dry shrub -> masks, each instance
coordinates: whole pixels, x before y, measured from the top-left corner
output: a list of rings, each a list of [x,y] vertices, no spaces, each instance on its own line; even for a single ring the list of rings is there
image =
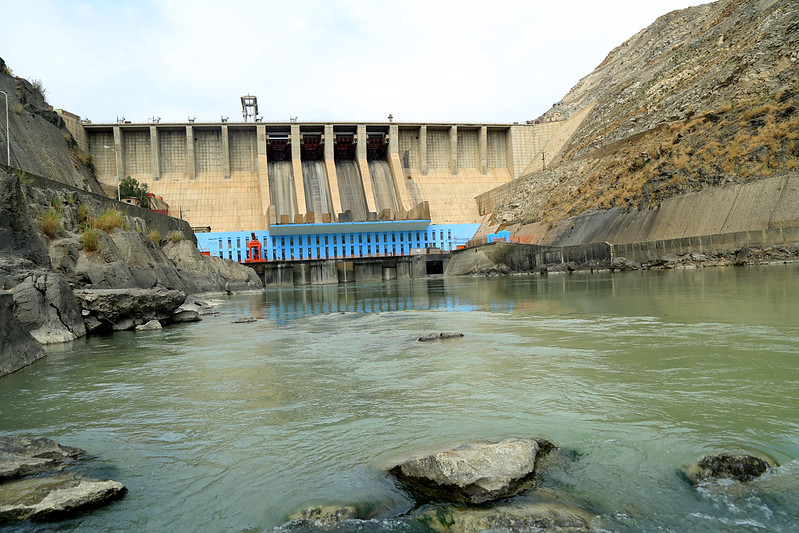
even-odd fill
[[[81,240],[86,251],[90,252],[98,250],[100,247],[99,236],[99,232],[93,228],[89,227],[84,230]]]
[[[117,228],[124,226],[124,218],[121,212],[115,209],[107,209],[94,220],[94,227],[102,230],[108,233],[112,233]]]
[[[156,229],[151,229],[148,235],[150,239],[156,246],[160,245],[161,237],[160,232]]]
[[[58,211],[51,207],[46,211],[42,213],[40,220],[40,228],[43,233],[50,238],[55,237],[60,228],[62,220],[62,214]]]
[[[185,237],[181,231],[172,231],[174,232],[170,232],[169,237],[170,241],[174,243],[178,243],[182,241]]]
[[[90,215],[88,207],[84,204],[80,204],[77,208],[77,221],[81,224],[85,224],[89,222]]]

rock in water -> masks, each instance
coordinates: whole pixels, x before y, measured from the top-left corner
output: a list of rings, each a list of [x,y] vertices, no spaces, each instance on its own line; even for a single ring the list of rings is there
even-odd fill
[[[693,484],[703,480],[730,479],[742,482],[751,481],[766,472],[771,465],[765,459],[743,454],[739,455],[724,453],[705,456],[696,463],[685,468],[684,473]]]
[[[121,483],[110,480],[100,480],[85,478],[77,474],[62,472],[66,466],[85,454],[84,450],[60,445],[51,439],[0,436],[0,522],[7,520],[49,520],[63,518],[96,507],[123,496],[127,490]]]
[[[303,524],[309,527],[329,529],[334,527],[344,520],[351,520],[356,518],[357,512],[355,507],[349,506],[340,507],[332,506],[318,506],[305,509],[298,513],[291,515],[289,519],[299,524]]]
[[[552,502],[531,502],[487,507],[441,506],[422,507],[414,517],[432,531],[444,533],[454,532],[463,533],[475,533],[487,531],[526,532],[557,531],[563,533],[587,533],[594,530],[590,524],[595,520],[591,513],[578,508]]]
[[[157,320],[151,320],[146,323],[135,327],[135,331],[143,331],[158,330],[162,329],[161,323]]]
[[[0,377],[16,371],[28,365],[45,356],[41,346],[30,334],[23,324],[14,316],[13,307],[13,295],[0,289]]]
[[[84,454],[83,450],[76,448],[62,446],[54,441],[44,438],[35,438],[0,436],[0,481],[37,473],[62,464]]]
[[[428,498],[463,503],[478,504],[511,496],[519,492],[535,473],[535,468],[537,457],[555,447],[550,443],[533,439],[510,438],[497,443],[478,443],[465,445],[420,458],[410,459],[392,468],[389,472],[404,484]]]
[[[0,486],[0,520],[51,520],[63,518],[97,507],[124,496],[127,490],[123,484],[111,480],[71,479],[62,477],[52,477],[34,478],[6,483]]]
[[[459,338],[464,336],[464,333],[452,332],[443,332],[439,333],[433,333],[424,335],[418,338],[418,342],[428,342],[442,339],[446,339]]]

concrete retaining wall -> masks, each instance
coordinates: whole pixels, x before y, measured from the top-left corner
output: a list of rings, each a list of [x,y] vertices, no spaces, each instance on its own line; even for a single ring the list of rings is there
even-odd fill
[[[734,252],[747,247],[751,248],[799,243],[799,226],[698,236],[635,243],[615,244],[610,247],[612,258],[623,257],[641,262],[657,259],[668,254],[680,255],[692,252],[711,254],[720,254]]]
[[[157,212],[130,205],[105,196],[96,194],[33,174],[25,173],[25,182],[23,186],[46,189],[53,191],[67,191],[76,193],[82,202],[98,205],[103,209],[115,209],[126,215],[143,219],[150,229],[157,229],[164,239],[170,232],[177,231],[182,232],[185,238],[191,240],[196,247],[197,241],[195,235],[187,221],[167,216]]]
[[[799,226],[697,236],[620,244],[594,243],[572,245],[563,247],[499,242],[456,251],[451,254],[445,273],[449,275],[464,275],[489,272],[493,270],[507,270],[527,273],[538,267],[568,263],[583,265],[609,264],[615,259],[622,257],[642,263],[662,258],[668,254],[681,255],[693,252],[718,255],[728,253],[735,253],[744,248],[755,248],[799,243]]]
[[[791,173],[726,187],[715,187],[694,193],[677,196],[664,201],[659,209],[625,212],[618,208],[586,214],[566,220],[549,229],[536,228],[533,243],[563,246],[595,242],[626,243],[652,241],[707,235],[726,234],[746,231],[795,226],[799,225],[799,173]],[[523,229],[518,234],[525,234]]]

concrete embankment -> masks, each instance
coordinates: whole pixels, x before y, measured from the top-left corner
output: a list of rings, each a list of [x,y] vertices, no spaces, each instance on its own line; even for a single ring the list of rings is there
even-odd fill
[[[749,231],[620,244],[600,243],[591,243],[566,246],[552,246],[498,242],[453,252],[446,265],[445,275],[487,275],[495,273],[562,271],[598,269],[617,269],[667,267],[682,264],[743,264],[791,260],[799,259],[799,226]]]
[[[799,226],[799,173],[793,172],[783,175],[725,187],[713,187],[698,192],[676,196],[665,200],[658,209],[625,212],[619,208],[585,214],[553,224],[538,223],[512,228],[515,235],[532,237],[531,243],[562,246],[595,242],[624,243],[636,243],[736,233]]]

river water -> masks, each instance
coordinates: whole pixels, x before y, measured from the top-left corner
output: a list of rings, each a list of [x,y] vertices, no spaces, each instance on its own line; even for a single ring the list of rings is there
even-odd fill
[[[0,434],[45,436],[86,450],[98,459],[88,467],[93,475],[115,478],[131,489],[126,498],[94,513],[56,524],[14,526],[24,531],[269,531],[285,523],[290,513],[318,504],[353,504],[373,519],[361,530],[419,530],[419,525],[390,519],[413,508],[411,500],[382,473],[401,459],[471,440],[545,436],[575,458],[544,481],[590,511],[607,531],[797,531],[799,519],[799,264],[761,267],[475,279],[434,279],[367,285],[273,289],[257,294],[222,297],[219,316],[158,331],[93,337],[50,349],[48,358],[0,381]],[[677,474],[678,469],[706,454],[723,451],[767,454],[781,465],[759,480],[743,486],[693,488]],[[462,331],[466,337],[433,343],[417,343],[418,335],[439,331]],[[232,324],[240,316],[257,316],[257,323]]]

